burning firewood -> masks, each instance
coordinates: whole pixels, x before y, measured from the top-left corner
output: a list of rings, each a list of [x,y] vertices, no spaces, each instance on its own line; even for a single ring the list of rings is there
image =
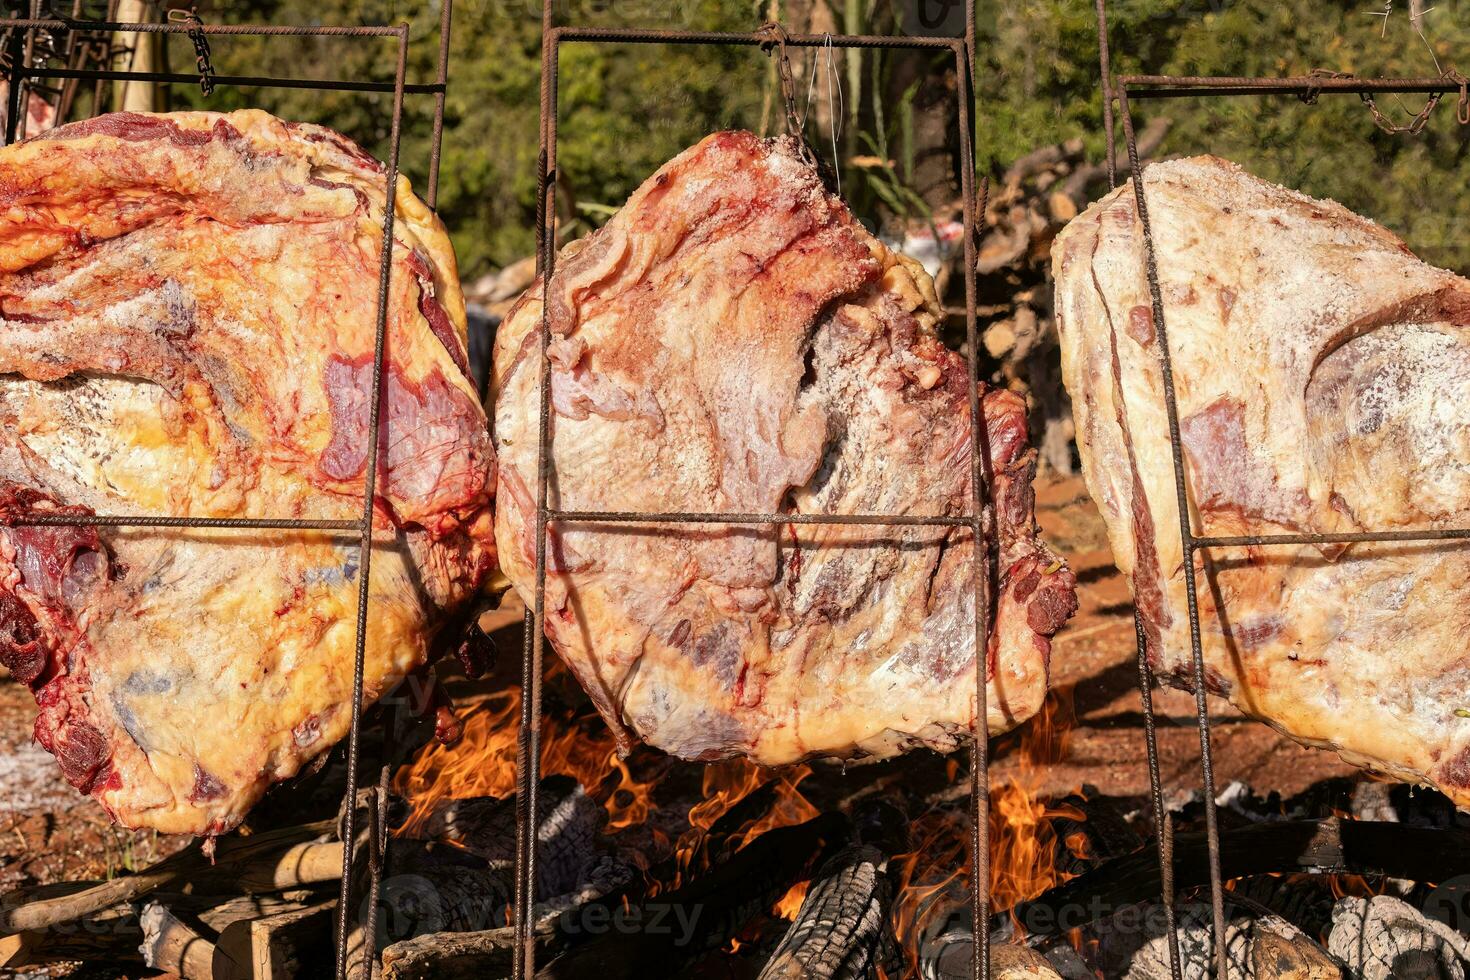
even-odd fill
[[[1470,831],[1449,828],[1432,830],[1394,824],[1332,818],[1319,821],[1284,821],[1225,830],[1221,836],[1221,870],[1224,880],[1291,871],[1382,874],[1419,881],[1435,881],[1470,872]],[[1056,932],[1065,910],[1112,908],[1152,901],[1161,893],[1157,855],[1147,850],[1107,863],[1016,907],[1013,914],[1032,936]],[[1209,861],[1204,833],[1177,833],[1174,838],[1174,884],[1180,892],[1209,885]]]
[[[647,901],[633,912],[639,922],[650,922],[656,914],[661,927],[626,931],[613,929],[584,942],[537,970],[537,980],[580,980],[591,975],[606,980],[640,980],[649,976],[671,976],[680,965],[723,945],[757,914],[773,906],[821,852],[843,841],[848,831],[841,816],[828,813],[800,825],[773,829],[750,843],[724,863],[689,884]]]
[[[1368,899],[1350,896],[1341,900],[1333,914],[1334,926],[1329,939],[1329,951],[1348,967],[1354,977],[1363,980],[1392,980],[1409,977],[1463,977],[1470,966],[1470,939],[1441,922],[1430,919],[1408,904],[1392,896],[1378,895]]]
[[[886,942],[891,891],[884,871],[885,857],[877,848],[863,845],[843,849],[827,861],[813,878],[796,918],[760,975],[760,980],[861,980],[869,976]]]
[[[1022,946],[1007,944],[992,944],[990,980],[1062,980],[1044,957]],[[973,941],[963,941],[947,945],[938,957],[925,961],[923,973],[924,980],[969,980],[973,975]]]
[[[498,958],[501,949],[500,934],[510,923],[515,883],[516,797],[440,800],[406,818],[387,852],[387,864],[383,873],[379,914],[386,963],[391,948],[398,975],[415,975],[423,963],[483,955]],[[534,914],[538,923],[620,894],[634,881],[635,868],[611,855],[601,837],[608,813],[574,780],[560,775],[542,780],[538,790],[541,812],[537,836],[537,867]],[[362,950],[367,945],[359,930],[352,940],[354,975],[365,975]],[[470,944],[455,938],[472,932],[480,938]]]

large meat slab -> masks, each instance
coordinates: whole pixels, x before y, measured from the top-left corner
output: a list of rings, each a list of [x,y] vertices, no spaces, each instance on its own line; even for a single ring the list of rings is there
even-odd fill
[[[1196,533],[1209,536],[1430,529],[1470,525],[1470,282],[1421,262],[1391,233],[1339,206],[1269,184],[1222,160],[1205,157],[1150,165],[1145,180],[1175,380],[1192,518]],[[1432,784],[1463,806],[1470,805],[1470,552],[1461,542],[1214,549],[1197,557],[1196,569],[1208,689],[1304,743],[1337,750],[1348,762],[1404,780]],[[1174,472],[1138,211],[1130,183],[1093,206],[1060,235],[1053,252],[1065,379],[1072,396],[1086,478],[1106,521],[1118,566],[1131,580],[1154,668],[1169,682],[1190,687],[1193,675]]]
[[[228,518],[358,519],[362,511],[385,186],[382,166],[334,132],[249,113],[116,114],[64,127],[0,152],[0,517],[32,511]],[[5,527],[0,521],[0,662],[34,691],[40,708],[35,738],[56,756],[66,778],[125,824],[171,832],[216,833],[236,825],[271,782],[289,777],[343,736],[349,724],[359,570],[356,536],[293,532]],[[465,373],[464,310],[449,242],[433,214],[400,182],[397,193],[365,686],[370,700],[427,660],[434,631],[477,587],[495,561],[489,508],[495,466],[485,417]]]
[[[679,155],[645,183],[603,229],[563,251],[549,287],[553,507],[571,510],[959,516],[971,513],[971,440],[966,366],[935,334],[942,312],[923,268],[885,249],[831,196],[791,142],[725,131]],[[626,746],[635,736],[686,759],[742,755],[774,765],[814,755],[891,754],[918,743],[949,749],[975,728],[974,546],[966,527],[746,526],[657,525],[551,526],[545,632]],[[1011,392],[982,393],[997,505],[1001,579],[996,626],[988,642],[988,731],[1004,731],[1030,716],[1045,697],[1050,638],[1074,609],[1072,575],[1035,537],[1024,406]],[[496,436],[501,468],[496,523],[503,568],[530,603],[534,586],[540,328],[543,290],[538,282],[500,328],[495,355]]]

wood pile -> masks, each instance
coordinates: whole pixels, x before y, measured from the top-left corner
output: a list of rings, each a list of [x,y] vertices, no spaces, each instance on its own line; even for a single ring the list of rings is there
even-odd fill
[[[1088,203],[1107,191],[1106,166],[1087,159],[1081,139],[1040,148],[1019,158],[998,178],[991,180],[985,227],[977,257],[983,352],[993,366],[991,382],[1026,395],[1031,413],[1032,436],[1043,466],[1065,476],[1075,471],[1071,404],[1061,383],[1059,349],[1054,317],[1050,257],[1051,241]],[[1142,160],[1156,152],[1169,128],[1169,119],[1161,117],[1153,119],[1139,135],[1138,146]],[[1120,160],[1119,181],[1128,178],[1127,160]]]

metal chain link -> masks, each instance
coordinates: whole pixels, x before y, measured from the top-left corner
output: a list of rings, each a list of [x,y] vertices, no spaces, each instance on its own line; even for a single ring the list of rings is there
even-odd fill
[[[1445,92],[1436,92],[1431,94],[1420,111],[1406,124],[1395,123],[1379,107],[1374,96],[1368,92],[1360,92],[1360,98],[1369,110],[1377,127],[1384,132],[1393,135],[1404,133],[1416,136],[1423,131],[1436,108],[1442,102]],[[1458,87],[1460,92],[1457,119],[1461,125],[1470,126],[1470,78],[1450,67],[1440,74],[1443,80]],[[1348,79],[1356,77],[1351,73],[1318,68],[1309,72],[1309,78],[1312,82],[1329,79]],[[1306,105],[1316,105],[1322,88],[1313,84],[1299,97]]]
[[[203,22],[197,12],[197,7],[193,5],[186,9],[171,9],[168,16],[169,22],[189,24],[188,35],[195,49],[197,70],[199,71],[201,92],[206,96],[211,96],[215,86],[214,77],[215,73],[211,61],[211,52],[207,37],[202,30]]]
[[[780,23],[772,21],[763,25],[757,33],[766,35],[767,39],[761,42],[760,48],[769,55],[775,53],[777,68],[782,90],[782,96],[786,111],[788,134],[797,141],[803,157],[814,164],[815,158],[805,140],[804,129],[796,108],[795,84],[787,45],[790,35]]]
[[[761,50],[770,55],[774,49],[777,55],[777,66],[787,118],[788,133],[800,137],[802,130],[797,114],[792,70],[787,47],[789,34],[781,24],[773,21],[763,25],[758,33],[767,34],[769,39],[760,43]]]
[[[1470,126],[1470,78],[1454,69],[1449,69],[1444,72],[1444,78],[1459,86],[1460,92],[1457,114],[1457,121],[1464,126]]]

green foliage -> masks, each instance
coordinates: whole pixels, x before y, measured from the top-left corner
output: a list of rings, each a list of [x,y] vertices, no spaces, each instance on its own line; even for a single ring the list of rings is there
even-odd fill
[[[1294,98],[1270,97],[1132,102],[1138,130],[1154,115],[1167,115],[1174,123],[1160,152],[1172,155],[1210,153],[1232,159],[1264,178],[1338,201],[1396,231],[1427,261],[1462,270],[1470,269],[1470,238],[1456,218],[1470,190],[1470,131],[1455,122],[1455,98],[1446,98],[1422,135],[1390,135],[1375,128],[1368,108],[1352,95],[1327,95],[1311,107]],[[1357,0],[1114,0],[1108,4],[1114,74],[1138,73],[1273,76],[1306,74],[1316,68],[1395,77],[1432,77],[1459,61],[1460,70],[1470,70],[1470,0],[1441,0],[1425,18],[1423,40],[1410,25],[1407,0],[1397,0],[1385,26],[1382,3]],[[998,169],[1041,143],[1082,136],[1096,159],[1104,153],[1093,5],[1089,0],[1050,0],[1018,5],[985,2],[996,10],[989,21],[981,95],[980,166]],[[1404,124],[1425,104],[1422,95],[1379,98],[1380,109]]]
[[[1451,97],[1419,137],[1381,134],[1356,96],[1324,96],[1315,107],[1285,97],[1134,102],[1139,130],[1159,112],[1173,120],[1164,154],[1216,153],[1276,181],[1337,200],[1391,227],[1432,262],[1470,269],[1470,243],[1456,222],[1470,185],[1467,131],[1455,124]],[[714,129],[733,125],[775,131],[783,125],[774,72],[762,53],[752,48],[568,45],[562,48],[559,157],[562,215],[597,224],[662,162]],[[1439,0],[1425,22],[1435,56],[1410,27],[1406,0],[1398,0],[1385,29],[1376,0],[1110,0],[1114,72],[1264,75],[1299,74],[1318,67],[1369,74],[1437,75],[1435,60],[1470,71],[1470,0]],[[539,89],[539,0],[458,0],[455,13],[440,199],[467,277],[525,256],[533,248]],[[1094,12],[1092,0],[979,1],[978,165],[992,175],[1037,146],[1082,136],[1095,160],[1104,154]],[[844,189],[860,215],[924,219],[937,195],[916,187],[915,161],[925,148],[914,121],[927,68],[895,72],[893,56],[865,53],[847,60],[842,80],[847,103],[841,157],[873,156],[879,163],[844,170]],[[214,20],[344,24],[411,22],[410,80],[431,80],[437,46],[438,0],[246,0],[208,11]],[[218,38],[214,61],[220,72],[392,78],[393,42]],[[773,10],[772,0],[557,0],[559,24],[751,30]],[[347,133],[382,157],[389,135],[390,100],[373,94],[219,90],[210,106],[259,105],[282,116],[323,122]],[[904,0],[818,0],[843,30],[885,33],[895,30]],[[433,99],[410,95],[404,111],[403,168],[421,191],[425,185]],[[1422,98],[1380,99],[1384,111],[1407,120]],[[191,62],[185,39],[175,38],[170,57],[175,68]],[[175,101],[201,104],[199,93],[177,88]],[[813,0],[779,0],[774,9],[784,12]],[[813,142],[825,148],[830,135],[813,133]]]
[[[606,217],[599,205],[617,205],[655,168],[717,126],[759,126],[765,59],[753,49],[568,44],[562,48],[559,159],[563,189],[582,216]],[[439,202],[466,277],[529,255],[534,247],[540,80],[540,3],[536,0],[462,0],[455,4]],[[216,38],[213,61],[218,72],[392,80],[395,50],[392,40]],[[337,24],[410,22],[409,81],[432,81],[438,42],[439,4],[380,0],[247,0],[214,14],[221,21]],[[383,95],[292,90],[221,90],[207,104],[220,110],[253,104],[287,118],[320,122],[352,136],[381,158],[387,157],[392,99]],[[558,2],[559,23],[750,29],[752,0],[697,0],[669,5],[653,0]],[[426,189],[433,107],[431,96],[410,94],[405,102],[401,165],[421,194]],[[177,37],[171,55],[174,65],[189,63],[186,40]],[[204,106],[200,93],[176,88],[175,102]],[[756,78],[754,86],[733,83],[740,76]]]

